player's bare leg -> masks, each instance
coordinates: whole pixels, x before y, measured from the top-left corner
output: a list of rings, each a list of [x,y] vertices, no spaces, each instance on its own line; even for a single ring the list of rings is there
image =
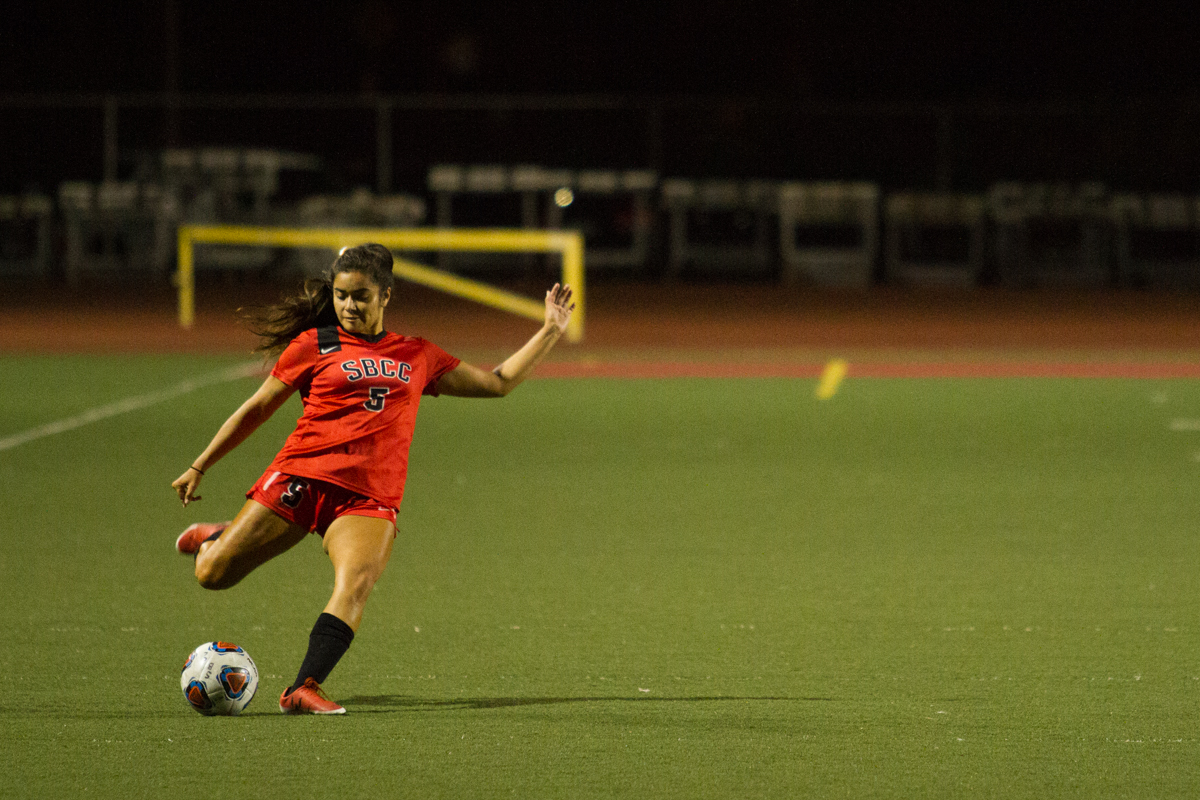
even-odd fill
[[[394,526],[390,521],[378,518],[348,515],[339,518],[331,524],[323,539],[323,545],[334,566],[335,582],[333,593],[325,609],[325,613],[334,615],[345,622],[356,632],[360,624],[367,599],[389,560],[395,537]]]
[[[195,575],[201,586],[210,589],[225,589],[234,585],[260,565],[291,548],[308,535],[305,529],[284,519],[267,507],[253,500],[248,500],[229,526],[218,538],[203,543],[196,554]]]
[[[350,646],[361,621],[365,603],[389,559],[394,539],[394,526],[389,520],[349,515],[336,519],[325,532],[323,545],[333,564],[335,573],[334,593],[310,633],[309,646],[295,682],[280,697],[280,710],[289,714],[338,714],[346,710],[323,694],[320,686]]]

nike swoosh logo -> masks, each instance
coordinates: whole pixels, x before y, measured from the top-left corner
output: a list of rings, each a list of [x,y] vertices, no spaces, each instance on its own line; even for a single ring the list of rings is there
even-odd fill
[[[328,353],[333,352],[337,349],[337,346],[327,346],[319,348],[319,353],[323,355]]]

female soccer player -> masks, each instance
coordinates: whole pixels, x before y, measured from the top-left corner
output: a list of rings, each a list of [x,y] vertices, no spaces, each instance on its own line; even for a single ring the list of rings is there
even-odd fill
[[[228,418],[202,453],[172,485],[184,506],[201,499],[196,493],[204,473],[249,436],[297,390],[302,396],[303,414],[279,454],[247,494],[247,502],[231,523],[194,523],[176,540],[177,551],[195,556],[195,575],[201,586],[211,589],[230,588],[261,564],[291,548],[312,531],[320,535],[336,574],[332,596],[310,633],[308,649],[294,684],[281,694],[280,709],[285,713],[341,714],[346,710],[326,697],[320,687],[349,646],[361,621],[364,605],[390,557],[406,474],[409,447],[421,396],[501,397],[523,381],[563,334],[574,307],[571,288],[556,284],[545,296],[545,324],[522,348],[489,373],[458,360],[427,341],[385,331],[382,319],[393,289],[392,254],[380,244],[366,244],[344,250],[322,278],[307,281],[303,293],[259,314],[256,332],[263,340],[260,350],[281,355],[261,387]]]

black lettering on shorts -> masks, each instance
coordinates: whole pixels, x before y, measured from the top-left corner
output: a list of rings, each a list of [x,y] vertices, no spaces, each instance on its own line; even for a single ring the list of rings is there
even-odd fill
[[[304,479],[298,478],[292,478],[287,487],[287,489],[280,497],[280,502],[288,508],[295,509],[299,507],[310,487],[308,483]]]

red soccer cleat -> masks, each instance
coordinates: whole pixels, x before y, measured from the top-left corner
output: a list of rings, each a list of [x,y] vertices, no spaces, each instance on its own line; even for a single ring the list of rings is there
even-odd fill
[[[306,679],[303,685],[295,690],[285,689],[281,695],[279,705],[280,711],[286,714],[316,714],[325,715],[346,713],[344,708],[328,698],[314,679],[310,677]]]
[[[188,527],[177,539],[176,548],[179,553],[187,555],[193,555],[197,554],[201,544],[228,527],[231,523],[226,522],[222,523],[196,523]]]

